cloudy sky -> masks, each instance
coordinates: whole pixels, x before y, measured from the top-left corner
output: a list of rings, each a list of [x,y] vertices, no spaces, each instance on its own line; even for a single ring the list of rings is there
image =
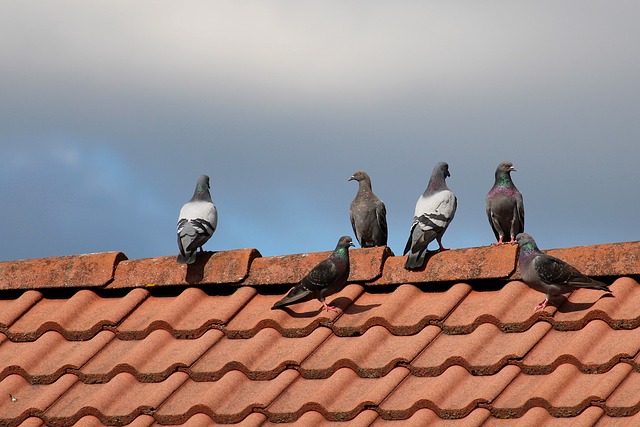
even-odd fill
[[[494,238],[484,212],[484,200],[499,162],[510,159],[518,169],[512,176],[525,198],[526,228],[543,248],[639,240],[640,159],[640,3],[636,1],[372,1],[89,1],[0,1],[0,235],[0,260],[5,260],[121,250],[131,259],[177,254],[175,227],[180,206],[191,197],[198,174],[209,174],[220,226],[204,249],[219,250],[255,247],[265,256],[333,249],[340,235],[352,234],[347,210],[358,185],[347,180],[356,169],[369,171],[376,194],[386,202],[392,251],[401,255],[416,203],[437,160],[450,163],[449,185],[458,197],[458,211],[443,240],[448,248],[488,245]]]

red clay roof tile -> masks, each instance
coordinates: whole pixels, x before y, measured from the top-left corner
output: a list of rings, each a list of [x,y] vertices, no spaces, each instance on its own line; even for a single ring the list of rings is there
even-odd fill
[[[124,297],[115,299],[101,297],[91,290],[78,290],[72,297],[65,299],[42,298],[26,313],[10,325],[6,333],[11,340],[20,341],[33,341],[46,331],[54,330],[62,334],[68,340],[87,339],[95,335],[104,327],[116,325],[133,310],[147,297],[148,293],[142,289],[137,289],[127,293]]]
[[[194,338],[200,336],[209,328],[226,324],[237,313],[256,295],[256,290],[249,287],[236,288],[230,295],[208,295],[202,288],[185,288],[178,296],[151,296],[144,300],[131,315],[126,318],[117,328],[120,337],[126,339],[141,339],[155,329],[164,329],[170,331],[178,338]]]
[[[179,266],[173,257],[129,261],[117,253],[0,263],[0,296],[0,425],[40,425],[44,422],[61,426],[114,424],[217,425],[230,422],[243,427],[295,422],[308,425],[462,425],[640,425],[640,285],[638,281],[640,242],[551,250],[549,252],[610,283],[613,297],[598,291],[579,289],[540,313],[532,310],[544,297],[517,280],[515,245],[445,251],[431,257],[424,271],[408,272],[403,269],[404,257],[395,257],[388,248],[351,249],[351,283],[327,300],[339,308],[326,313],[315,300],[272,311],[271,306],[306,272],[330,253],[307,254],[262,258],[254,249],[202,254],[194,266]],[[14,283],[21,274],[31,281]]]
[[[385,261],[382,276],[372,283],[380,285],[414,283],[449,282],[464,280],[474,280],[504,278],[511,276],[515,272],[517,247],[512,245],[502,245],[500,246],[493,246],[459,249],[436,253],[428,259],[423,270],[411,271],[404,268],[406,257],[392,257]]]
[[[168,331],[160,329],[152,332],[142,340],[112,340],[85,365],[80,369],[78,374],[83,382],[106,382],[121,372],[127,372],[136,377],[139,382],[161,382],[179,369],[185,369],[189,367],[197,360],[213,345],[224,336],[220,330],[211,329],[196,339],[177,339]],[[119,354],[117,365],[113,358],[113,354]]]
[[[632,371],[631,365],[622,362],[603,374],[586,374],[579,371],[577,367],[571,364],[563,364],[548,375],[528,375],[524,373],[518,375],[508,387],[497,398],[493,404],[493,413],[499,417],[514,416],[519,417],[532,407],[537,406],[544,407],[553,417],[560,417],[577,416],[594,401],[605,401],[620,384]]]
[[[236,370],[243,372],[250,379],[260,381],[273,379],[286,369],[291,367],[298,366],[318,347],[327,339],[331,332],[329,328],[318,328],[305,337],[299,339],[283,337],[279,332],[271,328],[263,328],[254,336],[247,339],[237,339],[223,338],[210,348],[192,367],[189,371],[192,378],[197,381],[212,381],[220,378],[229,371]]]
[[[69,370],[75,370],[80,368],[111,341],[116,336],[112,332],[104,331],[97,334],[93,339],[86,341],[67,341],[59,332],[51,331],[45,333],[33,342],[15,342],[7,341],[0,345],[0,380],[12,374],[19,374],[33,384],[50,384],[56,381]]]
[[[394,369],[388,374],[380,378],[361,378],[353,371],[347,368],[339,369],[332,375],[324,380],[310,379],[299,377],[272,403],[266,407],[266,413],[271,421],[286,422],[292,422],[296,420],[305,412],[312,410],[319,412],[329,421],[345,421],[355,418],[361,411],[369,406],[376,406],[397,387],[397,386],[409,373],[408,369],[399,367]]]
[[[442,374],[449,367],[455,365],[462,366],[475,375],[488,375],[497,373],[510,361],[522,359],[550,329],[551,325],[540,321],[527,330],[519,333],[504,333],[496,326],[490,323],[482,324],[471,333],[459,335],[440,334],[411,364],[414,375],[425,376],[434,376]]]
[[[265,408],[285,390],[300,375],[294,370],[286,370],[272,380],[264,381],[252,381],[239,371],[233,370],[225,374],[220,380],[212,382],[199,382],[188,380],[154,413],[156,420],[162,424],[169,423],[180,424],[196,413],[201,412],[209,416],[218,423],[236,423],[241,421],[254,410]],[[199,396],[195,400],[194,396]]]
[[[507,366],[495,374],[487,376],[474,376],[462,367],[453,365],[440,375],[433,377],[420,377],[409,375],[391,395],[379,406],[384,419],[405,419],[410,417],[418,410],[424,408],[430,409],[437,413],[440,418],[459,418],[466,417],[481,403],[493,402],[517,375],[520,371],[516,366]]]
[[[197,284],[236,284],[241,282],[247,277],[252,260],[261,256],[256,249],[241,249],[232,251],[216,252],[204,252],[198,255],[195,263],[190,265],[178,264],[175,257],[168,257],[152,258],[124,261],[119,264],[113,282],[107,287],[112,288],[126,288]]]
[[[113,279],[114,271],[119,262],[125,260],[126,256],[120,252],[108,252],[91,254],[4,262],[0,262],[0,290],[13,289],[36,289],[70,287],[103,287]]]

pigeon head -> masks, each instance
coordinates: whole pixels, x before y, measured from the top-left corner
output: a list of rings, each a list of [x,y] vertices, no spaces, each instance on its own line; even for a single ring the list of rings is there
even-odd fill
[[[192,200],[202,200],[211,202],[210,189],[210,180],[209,176],[205,175],[201,175],[198,179]]]
[[[359,182],[361,181],[370,179],[367,173],[363,171],[357,170],[349,179],[349,181],[354,180]]]
[[[339,239],[338,244],[336,249],[341,248],[348,248],[352,246],[354,246],[354,244],[351,237],[349,236],[343,236]]]
[[[507,161],[500,163],[496,169],[495,174],[495,183],[500,186],[505,186],[512,185],[510,174],[511,172],[516,170],[511,162]]]
[[[449,165],[445,162],[440,162],[435,165],[430,178],[426,193],[428,194],[432,194],[439,191],[446,190],[447,188],[445,181],[446,177],[450,177],[449,169]]]
[[[515,241],[518,245],[521,251],[530,252],[535,252],[539,251],[535,241],[529,234],[525,233],[520,233],[515,237]]]

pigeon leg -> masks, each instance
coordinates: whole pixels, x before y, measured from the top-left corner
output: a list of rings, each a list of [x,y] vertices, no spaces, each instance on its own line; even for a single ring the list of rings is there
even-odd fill
[[[450,249],[446,248],[442,245],[441,239],[442,238],[438,237],[436,239],[439,246],[439,251],[445,251]]]
[[[504,237],[500,236],[498,241],[497,242],[493,242],[492,245],[495,246],[501,245],[504,244],[503,239],[503,238]]]
[[[549,302],[548,298],[545,298],[545,300],[539,304],[534,308],[534,311],[537,311],[546,308]]]
[[[336,309],[336,307],[328,305],[326,302],[322,301],[323,307],[321,308],[327,311],[327,312]]]

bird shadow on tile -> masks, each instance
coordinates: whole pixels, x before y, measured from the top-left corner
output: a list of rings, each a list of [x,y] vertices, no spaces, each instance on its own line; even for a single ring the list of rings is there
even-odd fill
[[[209,259],[217,252],[205,251],[203,252],[198,252],[196,257],[196,261],[192,264],[188,264],[185,279],[186,283],[193,284],[200,283],[204,277],[204,269]]]
[[[278,308],[278,310],[280,310],[284,311],[290,315],[291,317],[298,318],[312,318],[317,316],[323,311],[321,305],[317,310],[305,312],[298,312],[294,311],[291,307],[287,306],[283,307]]]
[[[570,301],[565,297],[563,295],[563,301],[558,307],[557,311],[564,313],[574,312],[588,310],[601,299],[606,298],[616,298],[612,293],[606,293],[596,300],[592,302],[584,303],[575,303]]]

